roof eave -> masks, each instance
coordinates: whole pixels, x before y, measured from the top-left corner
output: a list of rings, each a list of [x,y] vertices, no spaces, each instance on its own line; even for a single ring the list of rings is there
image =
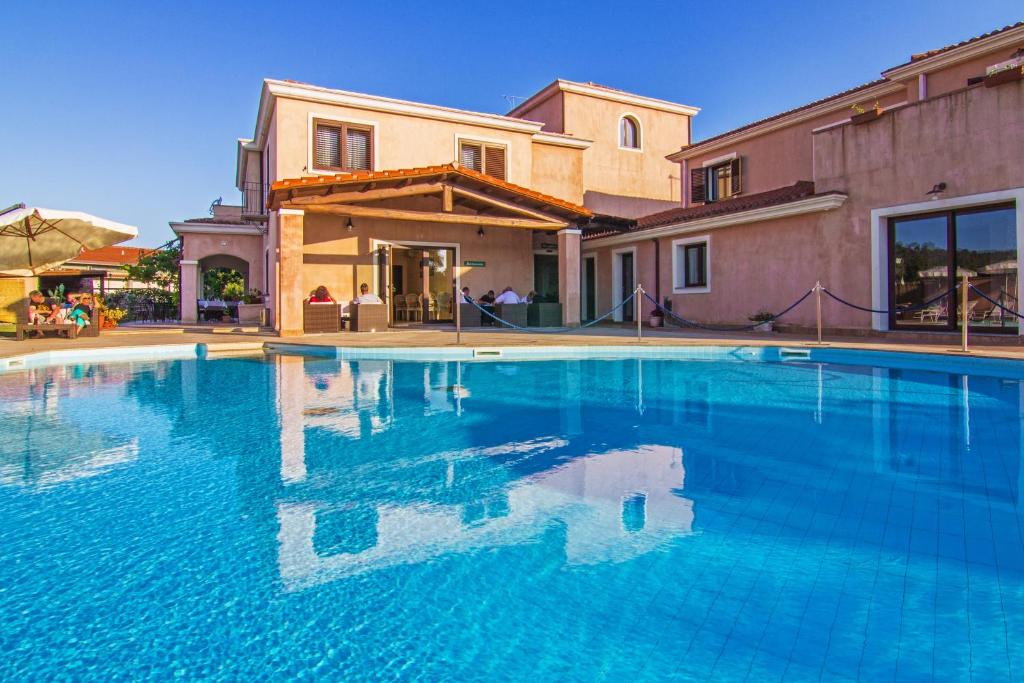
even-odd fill
[[[817,105],[795,111],[790,114],[715,136],[706,142],[697,142],[665,156],[665,158],[676,163],[733,145],[752,138],[787,127],[836,111],[847,109],[865,99],[877,98],[898,92],[905,88],[904,84],[892,82],[882,82],[874,85],[855,90],[835,99],[830,99]]]
[[[988,52],[1002,48],[1015,47],[1024,39],[1024,24],[996,34],[945,50],[918,60],[905,63],[881,72],[884,77],[891,80],[904,80],[937,69],[953,65],[972,59]]]
[[[639,240],[688,234],[788,217],[833,210],[842,206],[849,196],[841,193],[825,193],[770,206],[692,220],[672,222],[665,225],[639,229],[635,231],[584,242],[584,250],[588,249],[625,244]]]

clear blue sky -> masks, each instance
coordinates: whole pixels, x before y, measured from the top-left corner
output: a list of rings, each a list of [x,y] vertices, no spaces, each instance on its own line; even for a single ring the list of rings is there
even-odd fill
[[[878,77],[880,70],[904,62],[912,53],[955,42],[1024,19],[1021,0],[963,0],[727,3],[607,1],[553,2],[542,8],[519,2],[296,2],[200,3],[31,2],[15,0],[4,7],[5,36],[0,45],[3,103],[0,107],[0,201],[82,210],[140,226],[139,244],[154,246],[172,237],[167,221],[205,215],[211,200],[239,201],[234,186],[235,138],[252,136],[261,78],[275,77],[474,110],[505,113],[504,94],[527,96],[557,77],[595,82],[703,108],[693,123],[696,140]]]

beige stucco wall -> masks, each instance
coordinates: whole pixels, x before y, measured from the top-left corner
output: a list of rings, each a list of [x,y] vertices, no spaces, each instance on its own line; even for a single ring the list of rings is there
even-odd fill
[[[561,133],[565,132],[563,113],[563,96],[561,91],[556,91],[553,95],[534,104],[530,108],[519,111],[516,116],[523,119],[542,122],[545,124],[543,130],[548,132]]]
[[[532,154],[532,178],[530,188],[578,204],[584,204],[583,180],[583,157],[580,150],[552,144],[534,143]]]
[[[583,152],[584,186],[587,191],[664,200],[679,200],[679,166],[665,159],[665,155],[678,150],[683,145],[688,144],[688,116],[572,93],[564,92],[564,128],[567,133],[594,141],[592,146]],[[619,121],[624,114],[630,114],[640,122],[642,151],[621,149],[619,145]]]
[[[209,257],[224,255],[235,257],[244,260],[249,264],[248,281],[249,288],[256,288],[262,291],[266,291],[266,283],[264,275],[264,260],[263,237],[259,235],[215,234],[203,234],[187,233],[183,235],[182,259],[186,261],[200,261]],[[202,293],[197,291],[197,296]]]
[[[277,179],[296,178],[316,174],[308,168],[310,147],[310,116],[348,122],[374,125],[375,134],[375,170],[412,168],[451,163],[458,158],[456,138],[503,144],[507,147],[507,181],[530,187],[532,170],[532,134],[405,115],[282,98],[278,98],[276,109],[277,154],[275,162]]]

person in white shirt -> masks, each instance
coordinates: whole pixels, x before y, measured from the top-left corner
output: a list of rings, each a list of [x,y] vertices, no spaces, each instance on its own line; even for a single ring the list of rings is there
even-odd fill
[[[511,287],[506,287],[497,297],[494,302],[496,304],[516,304],[520,303],[520,298]]]
[[[360,304],[380,304],[384,302],[375,294],[369,293],[369,289],[367,283],[362,283],[360,286],[360,294],[353,301],[353,303]]]
[[[460,299],[460,303],[464,303],[463,304],[472,302],[472,297],[470,297],[470,290],[468,286],[462,288],[461,293]]]

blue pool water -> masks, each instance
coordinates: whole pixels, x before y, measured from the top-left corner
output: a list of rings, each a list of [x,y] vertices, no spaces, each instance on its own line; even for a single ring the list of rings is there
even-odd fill
[[[71,366],[0,374],[0,678],[11,681],[148,679],[505,680],[1024,680],[1024,546],[1021,535],[1023,382],[994,376],[802,361],[590,360],[511,362],[356,361],[275,356]]]

